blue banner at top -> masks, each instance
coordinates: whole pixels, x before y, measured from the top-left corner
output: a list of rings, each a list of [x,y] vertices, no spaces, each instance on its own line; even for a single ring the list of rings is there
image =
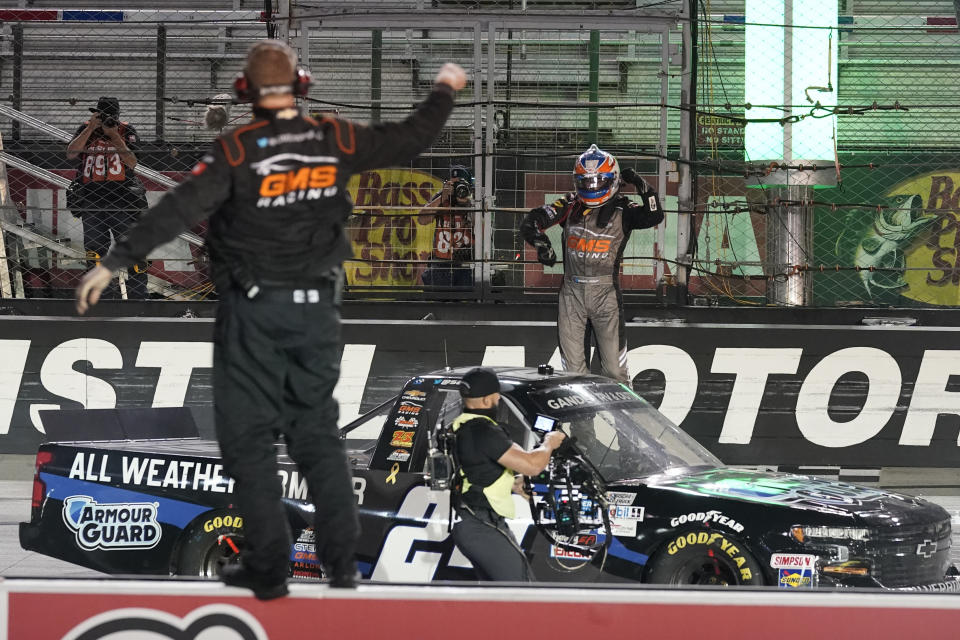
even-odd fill
[[[61,21],[80,21],[103,22],[123,22],[124,18],[123,11],[82,10],[63,10],[61,16]]]

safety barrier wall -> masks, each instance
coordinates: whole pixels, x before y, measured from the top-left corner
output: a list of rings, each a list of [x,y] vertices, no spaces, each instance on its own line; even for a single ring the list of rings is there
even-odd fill
[[[960,351],[954,348],[960,329],[951,328],[677,324],[667,323],[627,324],[628,362],[633,388],[727,463],[741,465],[800,465],[956,467],[960,403],[953,376],[960,375]],[[212,320],[60,319],[0,317],[0,388],[0,453],[32,453],[45,438],[39,411],[49,409],[191,406],[203,434],[211,436]],[[534,366],[547,362],[560,370],[555,324],[547,322],[405,322],[349,320],[344,323],[340,382],[336,390],[343,423],[391,398],[408,378],[446,366]]]
[[[233,637],[261,640],[299,637],[305,618],[316,620],[322,634],[331,637],[389,637],[398,639],[488,638],[505,630],[533,627],[537,636],[561,639],[589,637],[634,638],[638,633],[663,640],[683,640],[707,630],[718,639],[765,640],[781,632],[785,624],[814,627],[822,637],[842,638],[861,633],[875,640],[897,639],[918,634],[931,638],[952,638],[960,622],[960,603],[954,595],[900,594],[731,591],[723,588],[690,590],[569,588],[365,586],[356,591],[331,590],[318,585],[294,584],[288,598],[267,603],[258,602],[241,590],[197,582],[124,581],[4,580],[0,582],[0,640],[75,640],[130,633],[172,638]]]

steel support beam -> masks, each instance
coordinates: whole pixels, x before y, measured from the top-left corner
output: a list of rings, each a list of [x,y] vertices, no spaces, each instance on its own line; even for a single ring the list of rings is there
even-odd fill
[[[688,265],[692,263],[691,246],[695,221],[692,212],[695,208],[696,200],[696,176],[691,164],[696,158],[696,114],[695,110],[697,103],[697,33],[698,27],[697,0],[687,0],[685,20],[682,24],[682,59],[680,103],[688,106],[688,111],[684,112],[680,121],[679,160],[677,168],[678,174],[677,263],[675,271],[677,291],[677,302],[682,304],[686,301],[689,284],[690,269]]]
[[[156,39],[156,75],[155,122],[156,140],[164,140],[165,110],[166,103],[164,99],[166,92],[166,27],[163,25],[158,25]]]
[[[589,46],[588,50],[589,66],[588,85],[589,83],[588,96],[589,102],[593,105],[588,108],[588,132],[589,138],[588,142],[595,144],[599,143],[598,136],[598,108],[595,104],[599,102],[599,72],[600,50],[600,34],[598,30],[592,30],[589,35]]]
[[[494,206],[494,154],[495,150],[494,125],[495,114],[494,101],[496,97],[495,85],[496,75],[496,43],[497,27],[490,23],[488,27],[487,46],[486,90],[486,111],[483,123],[485,136],[483,191],[483,207],[484,239],[482,255],[484,259],[483,266],[483,285],[485,293],[491,289],[491,261],[493,257],[493,231],[494,214],[492,210]]]
[[[667,192],[667,175],[668,113],[667,107],[669,92],[670,38],[670,31],[665,29],[661,35],[660,101],[661,105],[660,110],[658,153],[658,178],[657,191],[664,199]],[[656,236],[657,258],[662,258],[665,251],[666,241],[666,227],[667,223],[666,219],[656,227]],[[666,270],[664,262],[659,259],[654,262],[654,281],[659,288],[661,281],[663,281]]]
[[[473,55],[473,67],[472,72],[468,72],[468,78],[472,81],[474,99],[472,133],[473,139],[473,172],[476,183],[476,189],[474,193],[474,200],[482,209],[484,200],[485,180],[483,173],[483,138],[482,119],[483,83],[479,75],[483,67],[483,26],[477,21],[473,29],[474,42]],[[480,239],[480,248],[474,243],[474,256],[482,256],[485,243],[485,235],[484,214],[481,210],[474,218],[474,239]],[[473,268],[474,280],[474,291],[481,291],[481,297],[486,298],[486,286],[483,279],[484,262],[474,262]]]
[[[381,28],[398,29],[406,28],[417,29],[463,29],[465,19],[489,25],[499,29],[569,30],[571,25],[571,15],[549,11],[526,11],[522,13],[506,15],[502,12],[472,12],[436,10],[428,13],[417,13],[403,10],[394,12],[388,11],[353,12],[341,15],[328,15],[323,17],[322,23],[325,28],[349,28],[363,30],[375,25]],[[637,31],[643,33],[659,33],[676,25],[677,18],[676,14],[662,13],[639,14],[634,11],[610,11],[600,15],[576,15],[576,26],[584,30]]]
[[[376,123],[381,121],[382,83],[383,34],[382,29],[372,29],[372,36],[371,59],[371,84],[370,89],[371,107],[370,123]]]
[[[23,71],[24,57],[23,44],[24,36],[22,24],[14,24],[12,27],[13,41],[12,98],[12,107],[18,110],[22,109],[23,83]],[[21,136],[21,127],[19,122],[15,121],[11,125],[11,136],[13,141],[19,141]]]

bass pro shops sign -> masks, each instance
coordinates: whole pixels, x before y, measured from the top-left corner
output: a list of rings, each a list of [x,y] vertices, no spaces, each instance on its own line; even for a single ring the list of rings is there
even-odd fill
[[[634,389],[728,464],[910,466],[957,467],[960,419],[960,329],[749,325],[628,325],[628,362]],[[211,436],[212,320],[58,319],[0,317],[0,453],[33,453],[45,437],[40,410],[55,409],[192,406],[202,434]],[[535,366],[546,361],[560,369],[553,323],[355,321],[345,321],[341,379],[337,389],[342,423],[388,399],[411,376],[445,366]]]

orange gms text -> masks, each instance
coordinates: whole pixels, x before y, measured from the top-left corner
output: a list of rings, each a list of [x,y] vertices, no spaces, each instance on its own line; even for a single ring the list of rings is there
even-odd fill
[[[609,251],[610,247],[610,239],[588,239],[571,236],[568,240],[567,244],[568,248],[578,251],[605,253]]]
[[[263,178],[260,186],[259,195],[266,197],[273,197],[283,195],[290,192],[311,188],[325,188],[335,185],[337,170],[337,166],[328,166],[304,167],[298,170],[271,174]]]

